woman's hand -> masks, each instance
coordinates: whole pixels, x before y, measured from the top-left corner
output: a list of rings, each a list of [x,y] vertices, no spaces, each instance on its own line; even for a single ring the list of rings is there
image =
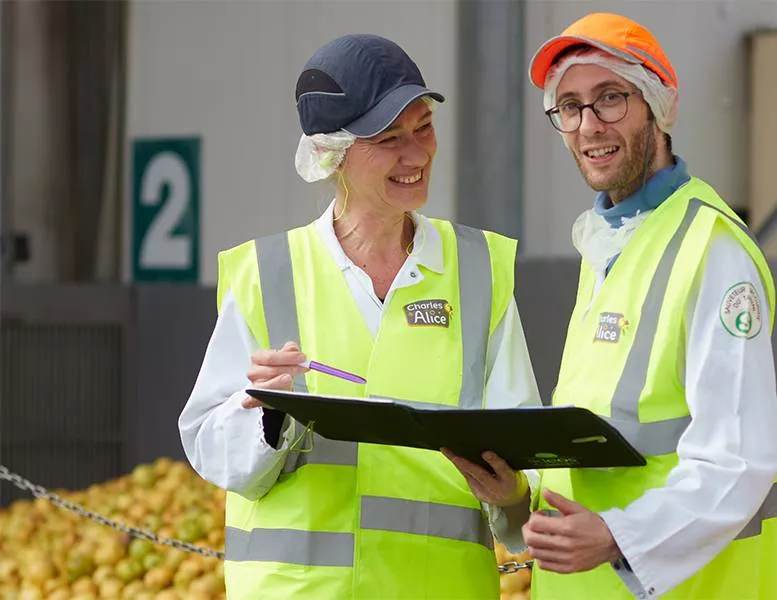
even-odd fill
[[[307,368],[299,366],[305,359],[305,355],[301,352],[297,344],[289,341],[279,350],[266,349],[257,351],[251,355],[251,365],[246,375],[254,388],[282,390],[291,390],[294,376],[306,372]],[[252,397],[246,397],[241,404],[245,408],[267,407],[263,402]]]
[[[452,462],[465,478],[473,494],[478,500],[497,506],[506,507],[518,504],[525,499],[528,488],[528,481],[522,473],[517,473],[502,459],[491,451],[483,452],[483,459],[492,467],[492,473],[478,465],[443,448],[442,453]]]

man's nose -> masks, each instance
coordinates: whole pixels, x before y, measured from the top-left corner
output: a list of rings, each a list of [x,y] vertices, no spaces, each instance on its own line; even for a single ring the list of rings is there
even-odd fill
[[[601,121],[591,106],[587,106],[582,109],[580,118],[581,120],[579,130],[580,133],[585,136],[590,136],[603,133],[607,125]]]

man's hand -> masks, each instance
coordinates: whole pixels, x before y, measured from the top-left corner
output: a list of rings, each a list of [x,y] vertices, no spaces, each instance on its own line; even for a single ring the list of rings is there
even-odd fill
[[[479,500],[493,505],[505,507],[517,504],[524,500],[528,487],[528,482],[523,474],[516,474],[505,461],[492,452],[483,452],[483,459],[492,467],[493,473],[470,461],[453,453],[444,447],[441,452],[452,462],[465,478],[474,496]]]
[[[252,354],[251,361],[247,376],[253,387],[258,388],[282,390],[291,390],[294,376],[308,370],[298,365],[305,360],[305,356],[294,342],[286,342],[281,350],[272,350],[268,349],[260,350]],[[242,401],[243,408],[267,407],[266,405],[257,399],[249,396]]]
[[[531,554],[543,570],[559,573],[573,573],[591,570],[601,564],[611,562],[621,557],[620,551],[604,520],[597,514],[555,492],[545,489],[543,493],[545,500],[562,514],[548,517],[540,512],[534,512],[522,529],[524,540]]]

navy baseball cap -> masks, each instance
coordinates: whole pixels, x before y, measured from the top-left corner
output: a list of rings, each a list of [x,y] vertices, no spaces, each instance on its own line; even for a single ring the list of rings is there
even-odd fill
[[[323,46],[308,60],[297,82],[295,95],[300,123],[304,134],[332,133],[343,129],[358,137],[364,138],[376,135],[387,128],[409,104],[420,97],[429,96],[440,103],[445,100],[441,94],[429,90],[416,64],[396,43],[377,35],[355,34],[337,38]]]

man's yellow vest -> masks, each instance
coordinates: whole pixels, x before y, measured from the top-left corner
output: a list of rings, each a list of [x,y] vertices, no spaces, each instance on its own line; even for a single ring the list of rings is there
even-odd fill
[[[331,441],[313,434],[311,451],[292,451],[275,486],[259,501],[250,501],[234,492],[227,495],[225,575],[229,599],[295,599],[337,600],[360,599],[497,599],[499,585],[492,540],[479,504],[456,469],[437,451]],[[310,358],[365,376],[366,387],[309,370],[295,388],[319,394],[386,397],[445,406],[482,407],[488,340],[512,299],[516,242],[496,234],[433,220],[442,238],[444,274],[422,268],[423,280],[416,285],[396,290],[385,307],[378,335],[373,339],[338,267],[312,225],[236,247],[219,255],[219,303],[229,289],[259,346],[276,348],[293,339]]]
[[[692,285],[704,263],[704,256],[716,223],[723,223],[751,256],[761,274],[772,325],[775,305],[775,287],[767,262],[744,224],[708,185],[694,177],[656,209],[634,234],[594,298],[595,275],[585,262],[582,267],[576,304],[572,315],[553,404],[582,406],[609,420],[647,459],[647,466],[629,468],[544,470],[541,475],[542,486],[560,493],[596,512],[626,507],[651,488],[661,487],[677,461],[677,442],[690,421],[684,384],[686,313]],[[729,546],[701,571],[661,598],[684,600],[749,600],[777,598],[777,484],[755,517]],[[561,575],[533,569],[532,597],[538,600],[612,600],[633,598],[611,564],[607,564],[585,573]],[[538,508],[551,508],[538,496]],[[647,589],[646,599],[656,592]],[[765,328],[759,335],[771,335]]]

